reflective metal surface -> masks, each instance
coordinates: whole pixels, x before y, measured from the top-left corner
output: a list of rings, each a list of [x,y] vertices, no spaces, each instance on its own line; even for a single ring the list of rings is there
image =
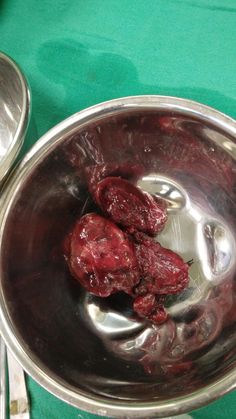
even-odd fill
[[[6,399],[7,395],[6,386],[6,350],[5,345],[0,335],[0,417],[1,419],[5,419],[6,415]]]
[[[235,279],[236,263],[235,250],[236,214],[235,210],[236,196],[236,123],[218,112],[199,104],[175,98],[146,96],[120,99],[93,107],[71,117],[46,134],[31,150],[6,186],[1,202],[0,225],[1,329],[5,339],[26,370],[42,385],[59,397],[76,406],[103,415],[122,417],[163,417],[188,411],[207,403],[235,387],[236,379],[236,294]],[[190,271],[190,285],[183,293],[169,298],[166,304],[170,317],[166,323],[158,327],[137,318],[132,310],[130,298],[121,294],[104,299],[99,299],[85,293],[70,275],[62,255],[63,240],[74,220],[83,213],[95,209],[89,196],[86,181],[86,167],[108,164],[135,164],[144,169],[137,182],[141,188],[165,199],[168,205],[169,219],[167,227],[156,239],[164,245],[180,253],[186,261],[194,259]]]
[[[28,85],[21,71],[15,62],[11,58],[0,52],[0,182],[2,181],[12,166],[18,154],[23,143],[30,116],[30,97]]]
[[[26,133],[30,120],[30,97],[29,88],[24,76],[16,63],[9,57],[0,52],[0,185],[2,186],[6,176],[12,168],[23,144]],[[6,368],[6,351],[3,339],[0,337],[0,346],[1,350],[0,367],[1,378],[0,387],[0,418],[6,418],[6,402],[7,398],[6,383],[6,371],[8,370],[9,376],[16,377],[16,373],[10,364]],[[18,370],[22,376],[21,380],[17,379],[17,389],[21,389],[22,381],[24,381],[23,369],[15,362],[13,366],[18,365]],[[10,395],[15,392],[12,385],[8,383]],[[32,133],[32,123],[30,133]]]

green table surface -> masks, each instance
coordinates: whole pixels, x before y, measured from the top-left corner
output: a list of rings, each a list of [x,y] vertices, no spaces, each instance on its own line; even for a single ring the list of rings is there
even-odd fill
[[[40,0],[0,0],[0,49],[16,60],[26,74],[32,89],[33,105],[33,112],[37,127],[38,135],[27,143],[28,147],[50,128],[68,116],[86,107],[105,100],[123,96],[141,94],[159,94],[177,96],[193,99],[214,107],[236,118],[236,0]],[[96,416],[81,411],[62,402],[44,390],[31,379],[26,378],[31,402],[32,419],[43,419],[92,418]],[[232,419],[236,417],[236,393],[231,393],[208,406],[191,413],[193,418],[223,418]]]

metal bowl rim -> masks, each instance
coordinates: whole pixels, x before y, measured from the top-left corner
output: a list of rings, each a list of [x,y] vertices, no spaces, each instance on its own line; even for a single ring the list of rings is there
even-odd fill
[[[22,147],[29,123],[31,116],[31,94],[29,85],[22,71],[17,63],[10,57],[6,54],[0,51],[0,60],[2,60],[13,68],[20,82],[22,91],[22,110],[19,122],[15,133],[14,138],[6,154],[2,160],[1,164],[0,177],[0,181],[2,181],[12,167]]]

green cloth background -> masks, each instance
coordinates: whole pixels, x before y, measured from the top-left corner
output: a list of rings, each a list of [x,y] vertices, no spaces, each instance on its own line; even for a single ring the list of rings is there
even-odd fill
[[[128,95],[143,94],[159,94],[179,96],[196,100],[214,107],[236,118],[236,0],[30,0],[0,0],[0,49],[14,58],[20,65],[27,76],[32,89],[34,117],[37,125],[38,137],[61,120],[83,108],[105,100]],[[55,398],[29,378],[27,382],[31,401],[32,419],[42,419],[93,418],[94,416],[76,409]],[[220,400],[191,414],[196,419],[236,418],[236,393],[231,393]],[[29,146],[38,138],[34,137],[26,146]]]

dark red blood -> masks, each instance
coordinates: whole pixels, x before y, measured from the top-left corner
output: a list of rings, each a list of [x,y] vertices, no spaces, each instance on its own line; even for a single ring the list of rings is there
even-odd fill
[[[168,317],[168,314],[165,309],[163,305],[159,304],[156,308],[154,312],[149,315],[148,318],[151,322],[159,325],[167,321]]]
[[[166,116],[165,117],[164,115],[159,117],[159,126],[161,130],[162,131],[168,134],[176,134],[176,132],[181,131],[181,124],[179,123],[180,119],[176,117]]]
[[[129,182],[123,179],[112,177],[108,177],[98,183],[96,191],[94,196],[96,201],[103,211],[115,222],[126,227],[131,227],[151,235],[158,233],[162,230],[167,220],[167,212],[164,204],[160,204],[159,200],[153,198],[150,194],[143,192]]]
[[[130,294],[132,287],[137,284],[140,278],[133,244],[128,238],[126,234],[110,221],[98,215],[92,213],[84,216],[77,222],[72,232],[70,246],[70,251],[68,263],[72,274],[80,283],[84,288],[93,294],[102,297],[106,297],[118,291],[123,291]]]
[[[140,295],[134,299],[133,306],[134,311],[141,317],[147,318],[149,320],[153,323],[157,324],[161,324],[165,322],[167,320],[168,316],[167,312],[166,312],[163,304],[162,303],[154,294],[149,293],[147,294],[142,296]]]
[[[187,173],[197,180],[202,187],[206,188],[210,183],[219,185],[223,188],[230,192],[232,190],[234,179],[234,173],[233,169],[232,158],[219,147],[207,140],[203,142],[197,135],[193,136],[194,126],[191,124],[191,133],[183,123],[179,123],[179,118],[173,117],[163,116],[159,118],[160,130],[168,136],[161,145],[159,157],[161,165],[163,162],[163,169],[166,164],[171,168],[172,172],[175,171],[183,173]]]
[[[135,246],[136,250],[136,255],[142,279],[136,291],[137,293],[140,287],[142,294],[146,288],[146,292],[149,292],[155,294],[174,294],[178,293],[187,287],[189,280],[188,269],[189,271],[189,265],[183,261],[181,257],[174,252],[161,246],[161,245],[150,238],[140,233],[134,234],[137,242]]]
[[[154,310],[156,306],[156,299],[154,294],[153,294],[150,293],[143,296],[139,296],[134,299],[133,306],[134,311],[140,315],[145,317],[151,314]]]
[[[193,366],[193,362],[191,361],[187,361],[183,362],[180,362],[180,363],[165,365],[163,368],[163,370],[167,373],[171,375],[179,375],[191,370],[192,370]]]

